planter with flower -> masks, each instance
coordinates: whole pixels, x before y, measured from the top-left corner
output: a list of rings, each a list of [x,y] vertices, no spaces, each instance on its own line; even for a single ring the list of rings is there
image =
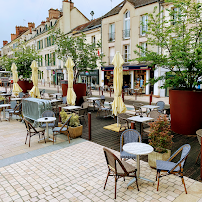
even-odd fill
[[[171,131],[170,124],[166,115],[162,116],[159,116],[159,119],[158,117],[157,121],[149,123],[150,127],[149,139],[149,143],[154,149],[154,151],[148,155],[148,162],[151,168],[156,168],[156,160],[166,160],[170,157],[171,153],[171,148],[173,143],[172,141],[173,135],[171,135]]]
[[[61,118],[62,122],[63,123],[58,123],[58,126],[61,127],[64,122],[65,124],[65,122],[71,115],[71,118],[69,124],[68,130],[71,138],[73,138],[80,137],[82,134],[83,129],[83,125],[80,124],[79,116],[78,115],[74,113],[68,114],[63,110],[60,113]]]

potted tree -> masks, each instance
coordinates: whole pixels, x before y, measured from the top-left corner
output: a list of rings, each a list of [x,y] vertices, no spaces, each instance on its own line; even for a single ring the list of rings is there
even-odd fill
[[[87,41],[85,34],[81,33],[80,36],[67,36],[69,35],[63,33],[59,30],[53,30],[52,36],[54,37],[54,40],[57,47],[56,49],[57,57],[65,63],[68,57],[71,57],[75,65],[73,68],[74,72],[74,83],[73,87],[75,92],[77,96],[76,101],[76,105],[81,105],[82,103],[82,97],[87,95],[86,94],[86,84],[82,83],[76,83],[77,80],[80,72],[83,72],[95,70],[98,66],[97,67],[97,62],[99,62],[103,65],[102,59],[103,55],[102,54],[98,54],[98,51],[101,47],[101,42],[99,41],[95,44],[89,44]],[[66,81],[62,81],[62,86],[63,96],[67,95],[68,82]]]
[[[22,89],[25,94],[27,91],[32,89],[33,85],[32,81],[30,80],[32,72],[31,67],[30,67],[33,60],[36,60],[36,62],[39,58],[38,51],[37,51],[34,49],[27,46],[26,47],[26,42],[21,43],[18,41],[19,45],[20,44],[17,48],[13,49],[13,53],[14,57],[12,58],[7,57],[9,56],[4,56],[0,59],[1,61],[2,67],[6,69],[7,71],[11,71],[11,67],[12,63],[16,63],[19,79],[18,84]]]
[[[157,121],[149,123],[150,127],[150,131],[148,136],[149,140],[149,144],[154,148],[154,151],[152,153],[148,154],[148,162],[151,168],[156,168],[156,160],[166,160],[170,157],[171,153],[171,150],[170,150],[173,143],[172,141],[173,135],[171,135],[171,131],[170,124],[166,115],[162,116],[159,116],[159,119],[158,117]]]
[[[159,12],[156,7],[154,12],[148,15],[148,29],[145,33],[147,37],[147,44],[148,50],[138,45],[136,46],[141,50],[136,50],[135,52],[139,57],[135,59],[140,62],[147,62],[150,66],[154,66],[154,70],[161,70],[167,73],[151,79],[148,83],[153,84],[161,80],[161,88],[169,88],[171,89],[169,93],[170,101],[171,123],[171,128],[174,132],[187,135],[190,134],[195,134],[195,131],[201,128],[202,122],[201,116],[202,110],[201,104],[202,96],[202,91],[196,89],[202,82],[202,45],[201,41],[202,33],[202,3],[196,3],[190,0],[175,0],[171,2],[170,0],[165,0],[163,4],[158,4],[165,9],[159,9]]]

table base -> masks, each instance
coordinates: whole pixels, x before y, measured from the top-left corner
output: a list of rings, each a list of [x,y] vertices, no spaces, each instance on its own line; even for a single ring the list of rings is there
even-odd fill
[[[149,179],[139,176],[138,179],[140,179],[153,183],[153,186],[155,182]],[[128,188],[131,184],[136,183],[136,178],[133,178],[127,185]]]
[[[53,142],[53,139],[49,137],[45,137],[46,142]],[[38,143],[39,142],[43,141],[44,143],[44,138],[43,138],[39,139]],[[55,141],[54,140],[54,142],[55,142]]]

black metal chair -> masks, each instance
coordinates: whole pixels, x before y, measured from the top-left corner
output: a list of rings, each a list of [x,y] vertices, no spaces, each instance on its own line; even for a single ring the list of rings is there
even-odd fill
[[[200,146],[201,146],[201,141],[202,133],[202,129],[200,129],[196,131],[198,141]],[[201,148],[200,150],[196,160],[195,165],[197,163],[198,159],[201,154]]]
[[[164,175],[160,175],[160,172],[166,172],[168,176],[170,174],[178,175],[180,178],[181,176],[182,182],[183,183],[185,190],[186,195],[187,193],[187,192],[183,176],[183,168],[186,161],[188,155],[190,151],[191,147],[189,144],[186,144],[182,146],[166,161],[158,160],[156,160],[156,167],[157,171],[156,180],[158,180],[157,187],[157,192],[159,188],[159,181],[160,177],[166,176]],[[179,154],[181,153],[181,155],[180,160],[176,163],[171,161]]]
[[[136,179],[136,183],[138,191],[139,191],[138,183],[136,174],[137,168],[128,163],[124,161],[122,161],[114,154],[109,150],[107,148],[103,148],[107,164],[108,168],[108,172],[104,187],[104,189],[105,189],[107,182],[109,176],[114,176],[115,180],[115,200],[116,198],[116,192],[117,180],[122,177],[125,179],[125,177],[135,177]]]

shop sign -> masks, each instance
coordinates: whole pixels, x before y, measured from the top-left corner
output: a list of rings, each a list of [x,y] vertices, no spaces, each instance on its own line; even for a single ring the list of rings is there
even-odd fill
[[[91,71],[84,71],[78,73],[82,76],[98,76],[99,74],[99,70],[95,70]]]
[[[129,67],[123,67],[123,71],[128,71],[129,69]]]
[[[46,66],[46,70],[51,70],[51,66]]]
[[[123,75],[129,75],[130,74],[129,71],[123,71]]]
[[[144,67],[140,67],[140,69],[148,69],[148,66]]]
[[[56,73],[63,73],[63,70],[58,69],[57,68]]]

